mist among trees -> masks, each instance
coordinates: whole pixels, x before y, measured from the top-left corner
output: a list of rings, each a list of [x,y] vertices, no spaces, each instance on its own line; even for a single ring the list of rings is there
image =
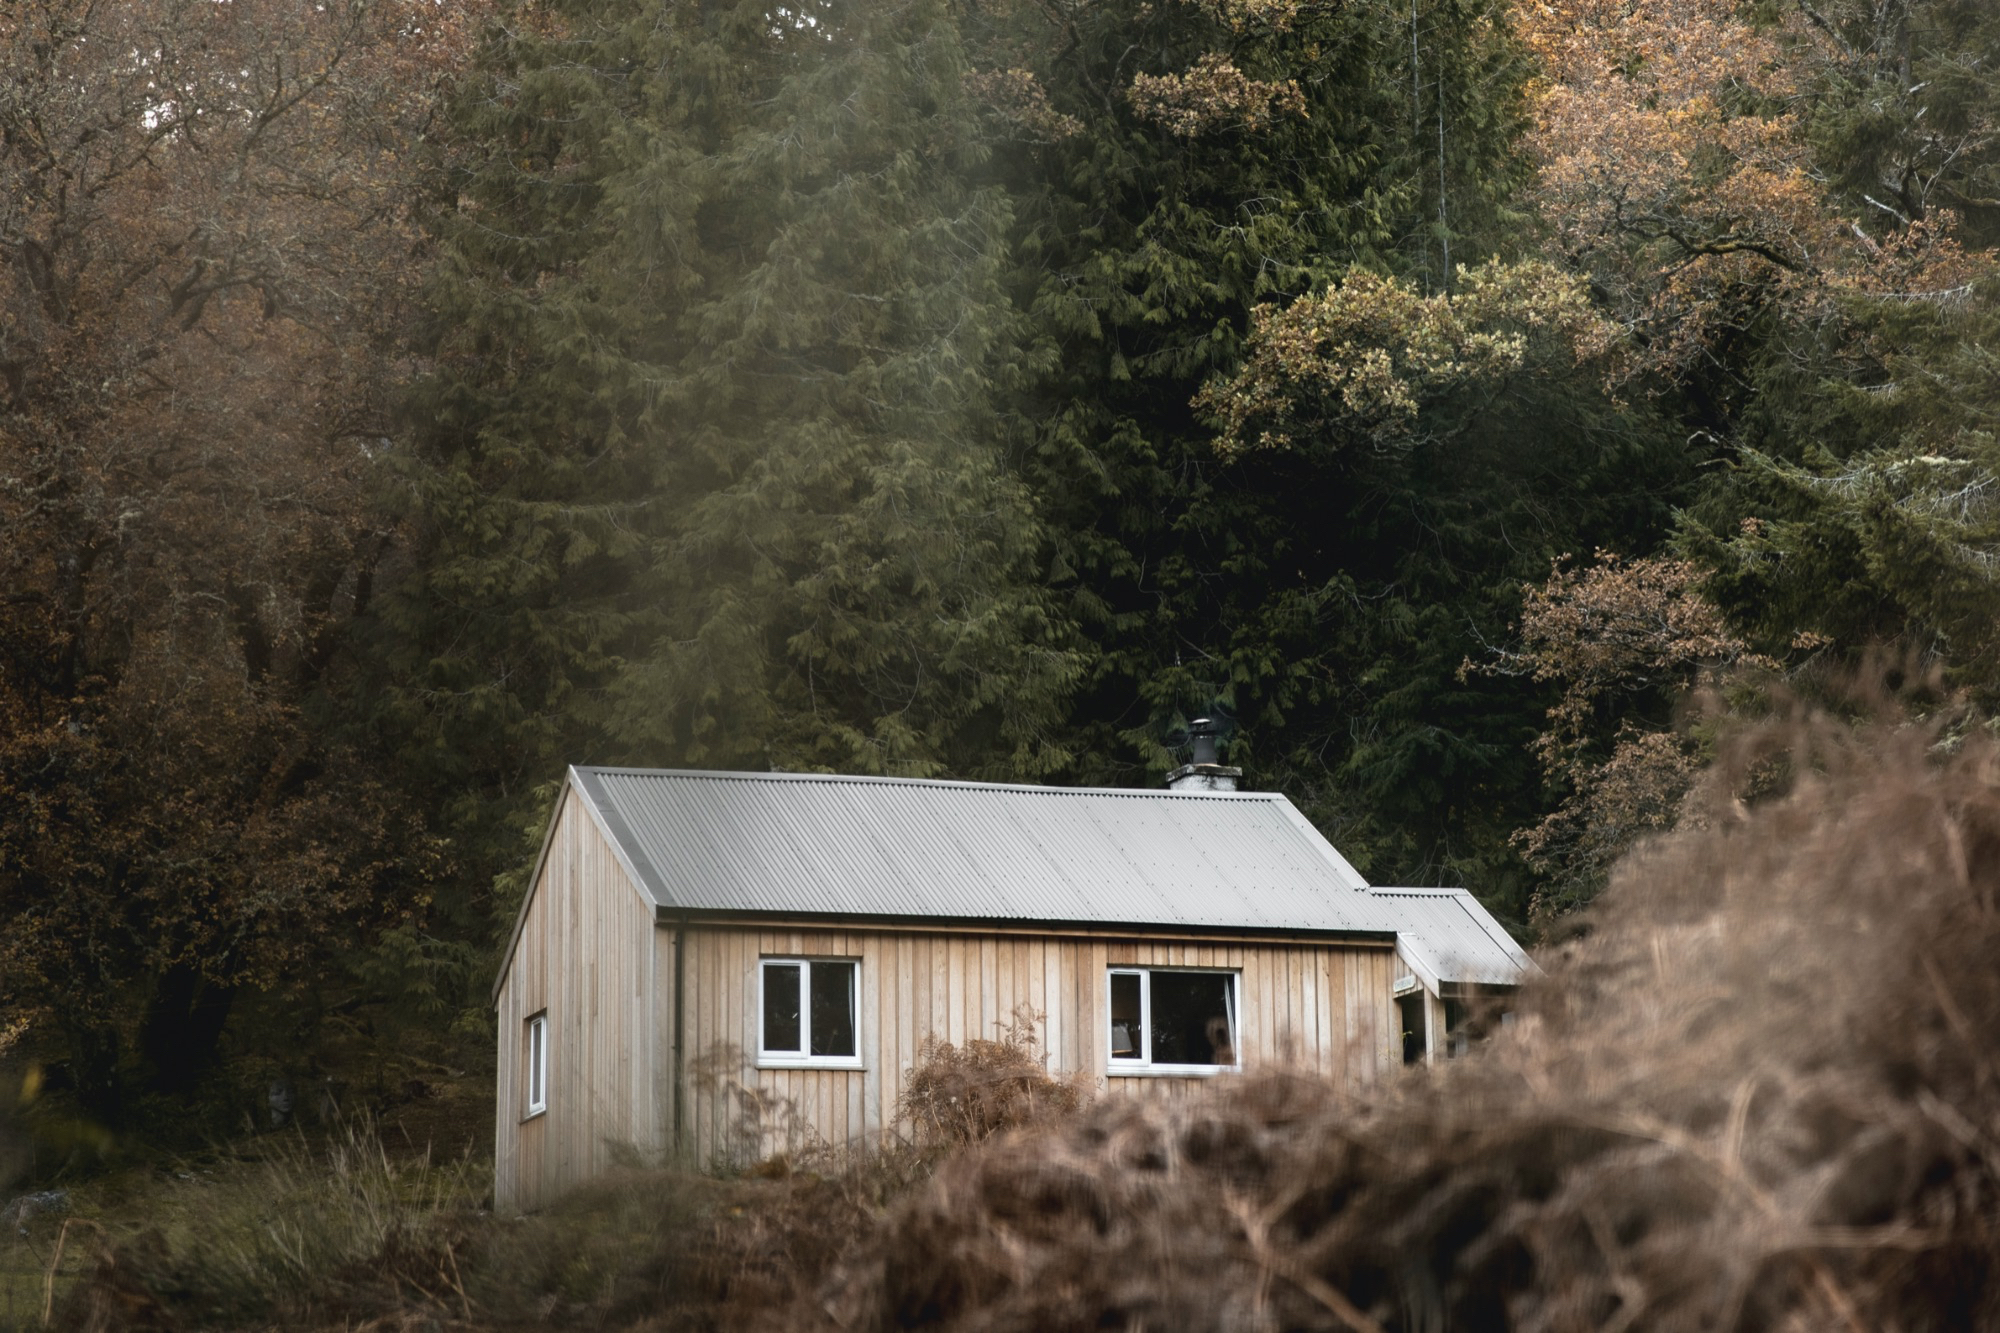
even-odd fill
[[[1227,761],[1291,797],[1372,881],[1466,884],[1526,938],[1558,936],[1635,839],[1674,827],[1731,728],[1867,659],[1913,663],[1980,719],[2000,692],[2000,379],[2000,16],[1975,0],[1836,0],[1831,4],[1013,0],[386,0],[324,8],[281,0],[29,0],[0,14],[0,1059],[32,1068],[50,1115],[104,1134],[193,1135],[232,1125],[272,1078],[352,1078],[391,1048],[454,1066],[490,1057],[486,991],[554,785],[572,761],[1146,786],[1177,762],[1189,718],[1222,719]]]

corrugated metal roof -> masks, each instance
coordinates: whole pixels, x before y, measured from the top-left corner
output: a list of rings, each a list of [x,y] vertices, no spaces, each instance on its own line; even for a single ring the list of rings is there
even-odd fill
[[[1449,981],[1518,980],[1527,958],[1464,890],[1374,891],[1282,794],[1067,788],[840,776],[576,767],[571,780],[594,807],[640,884],[662,913],[750,913],[1149,927],[1404,934],[1421,928],[1425,956],[1445,960]]]
[[[1398,951],[1433,991],[1442,984],[1514,985],[1540,969],[1475,897],[1462,888],[1375,888],[1369,890],[1369,897],[1385,908],[1385,920],[1394,921],[1398,936]]]

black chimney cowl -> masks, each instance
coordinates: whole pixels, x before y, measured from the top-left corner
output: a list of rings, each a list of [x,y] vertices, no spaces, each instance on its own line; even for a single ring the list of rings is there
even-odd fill
[[[1198,718],[1189,723],[1189,734],[1193,743],[1192,761],[1170,773],[1167,778],[1168,789],[1178,791],[1234,791],[1241,774],[1241,768],[1221,766],[1217,744],[1217,729],[1210,718]]]

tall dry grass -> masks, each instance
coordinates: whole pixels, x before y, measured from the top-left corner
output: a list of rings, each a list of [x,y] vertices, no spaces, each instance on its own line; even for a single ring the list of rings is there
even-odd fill
[[[635,1152],[623,1166],[532,1217],[497,1217],[487,1210],[491,1171],[485,1163],[389,1152],[367,1124],[348,1126],[326,1143],[263,1139],[205,1169],[163,1178],[145,1193],[142,1224],[112,1230],[90,1223],[91,1272],[53,1307],[53,1327],[80,1332],[118,1329],[495,1329],[562,1327],[718,1330],[784,1326],[786,1310],[835,1272],[858,1238],[871,1235],[891,1207],[924,1181],[938,1158],[980,1137],[1074,1112],[1079,1090],[1046,1072],[1026,1019],[990,1041],[928,1045],[918,1067],[905,1144],[876,1151],[854,1151],[765,1132],[796,1117],[759,1100],[742,1104],[742,1140],[779,1149],[746,1174],[714,1175],[647,1163]],[[12,1323],[42,1328],[40,1286]]]
[[[1942,754],[1938,727],[1850,723],[1796,709],[1740,738],[1708,780],[1689,826],[1630,857],[1589,926],[1484,1051],[1447,1068],[1351,1095],[1313,1079],[1267,1074],[1187,1104],[1107,1100],[1065,1131],[1014,1137],[946,1164],[834,1281],[794,1308],[793,1325],[848,1328],[1302,1330],[1944,1330],[2000,1327],[2000,769],[2000,748],[1982,731]]]
[[[463,1244],[464,1222],[490,1193],[490,1168],[471,1159],[435,1160],[428,1151],[392,1155],[369,1123],[357,1120],[317,1143],[296,1135],[268,1138],[207,1164],[163,1172],[140,1196],[141,1207],[111,1226],[79,1215],[78,1249],[95,1253],[94,1272],[69,1293],[52,1320],[56,1327],[79,1329],[264,1326],[339,1308],[377,1287],[401,1297],[433,1288],[449,1297],[459,1285],[454,1246]]]

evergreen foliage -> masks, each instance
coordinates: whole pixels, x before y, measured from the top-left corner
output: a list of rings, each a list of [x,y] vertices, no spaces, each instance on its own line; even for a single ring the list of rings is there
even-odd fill
[[[466,846],[495,866],[508,861],[562,762],[579,760],[1135,783],[1158,780],[1187,716],[1220,712],[1258,783],[1293,791],[1378,878],[1472,880],[1517,913],[1527,887],[1505,836],[1532,816],[1540,690],[1517,680],[1459,679],[1458,665],[1504,635],[1521,585],[1562,552],[1662,530],[1686,467],[1645,408],[1614,401],[1574,353],[1429,394],[1431,438],[1340,449],[1321,439],[1284,456],[1223,456],[1200,393],[1244,357],[1256,313],[1355,274],[1402,273],[1444,292],[1446,256],[1512,244],[1524,60],[1492,5],[1459,1],[1418,8],[1119,2],[1110,5],[792,9],[624,3],[563,5],[496,35],[458,117],[460,175],[444,197],[432,375],[418,397],[411,493],[426,540],[398,608],[406,663],[393,717],[440,791],[456,794]]]
[[[1742,387],[1732,431],[1736,465],[1718,473],[1681,525],[1677,545],[1709,567],[1708,593],[1766,652],[1830,652],[1849,660],[1872,647],[1897,643],[1948,669],[1953,681],[1989,703],[2000,695],[1992,494],[2000,483],[1992,338],[2000,326],[1990,247],[2000,240],[2000,22],[1987,7],[1944,0],[1855,0],[1813,12],[1791,42],[1804,96],[1799,116],[1829,203],[1885,264],[1883,274],[1855,284],[1831,302],[1777,312],[1728,369]],[[1918,251],[1934,256],[1927,264],[1898,268],[1895,258]]]
[[[1993,564],[2000,541],[1994,499],[2000,480],[1992,339],[2000,330],[1999,294],[1989,280],[1940,300],[1858,302],[1837,332],[1843,341],[1809,362],[1783,362],[1767,374],[1736,467],[1716,481],[1683,525],[1679,544],[1710,568],[1707,591],[1737,623],[1773,653],[1801,647],[1851,653],[1899,641],[1948,669],[1954,681],[1988,702],[2000,696],[2000,583]]]
[[[1089,671],[1073,708],[1079,780],[1117,784],[1158,780],[1185,719],[1207,712],[1233,721],[1232,754],[1259,783],[1288,790],[1372,877],[1409,881],[1469,880],[1514,912],[1525,901],[1520,863],[1504,844],[1537,786],[1528,753],[1543,703],[1518,681],[1459,681],[1458,664],[1504,634],[1521,586],[1560,552],[1662,528],[1683,475],[1651,416],[1610,402],[1598,378],[1543,379],[1542,367],[1430,408],[1457,417],[1444,438],[1413,447],[1335,449],[1324,439],[1289,454],[1223,457],[1196,395],[1241,363],[1257,308],[1319,291],[1350,272],[1404,274],[1442,290],[1442,260],[1512,247],[1524,61],[1495,8],[1474,2],[1422,8],[1120,3],[1050,11],[989,58],[1031,74],[1042,117],[996,151],[995,170],[1021,185],[1015,288],[1060,367],[1023,400],[1040,425],[1024,468],[1051,524],[1050,571],[1090,646]],[[1149,113],[1142,91],[1219,51],[1256,84],[1297,90],[1300,107],[1257,122],[1213,114],[1197,132]],[[1442,225],[1438,200],[1440,118],[1444,128]]]
[[[1943,224],[1974,250],[2000,243],[2000,13],[1980,0],[1840,0],[1824,7],[1804,8],[1803,61],[1809,75],[1803,111],[1815,161],[1842,210],[1878,237],[1892,237],[1914,226]]]
[[[1621,706],[1598,709],[1558,810],[1527,836],[1555,911],[1587,904],[1634,836],[1677,819],[1677,800],[1728,718],[1675,714],[1673,689],[1733,671],[1729,710],[1764,708],[1774,668],[1796,689],[1841,682],[1882,651],[1932,667],[1988,708],[1996,696],[1994,492],[1993,260],[1997,134],[1994,65],[2000,31],[1987,9],[1946,0],[1846,0],[1798,8],[1646,5],[1630,49],[1663,94],[1634,101],[1627,79],[1579,80],[1570,96],[1610,127],[1599,139],[1644,147],[1646,166],[1626,171],[1588,153],[1590,116],[1540,129],[1547,172],[1595,209],[1599,235],[1620,238],[1628,259],[1665,234],[1684,250],[1683,262],[1640,264],[1641,315],[1670,315],[1673,380],[1659,401],[1692,440],[1712,441],[1718,457],[1677,523],[1660,569],[1687,570],[1730,627],[1701,659],[1649,677]],[[1564,37],[1563,19],[1547,9],[1527,24],[1556,64],[1603,69],[1608,47]],[[1634,182],[1667,209],[1649,214],[1632,204]],[[1672,636],[1656,626],[1649,653],[1669,648]],[[1561,574],[1540,595],[1563,593]]]
[[[1029,494],[1003,463],[1013,429],[993,395],[1031,372],[1001,280],[1010,198],[980,177],[976,112],[960,90],[966,61],[942,7],[573,4],[495,36],[457,118],[460,165],[436,224],[445,253],[433,290],[435,371],[419,390],[410,495],[425,542],[398,604],[405,669],[394,717],[439,790],[459,791],[461,824],[489,865],[512,859],[510,824],[531,818],[565,761],[935,775],[1033,776],[1063,760],[1046,727],[1074,667],[1035,566],[1040,531]]]

